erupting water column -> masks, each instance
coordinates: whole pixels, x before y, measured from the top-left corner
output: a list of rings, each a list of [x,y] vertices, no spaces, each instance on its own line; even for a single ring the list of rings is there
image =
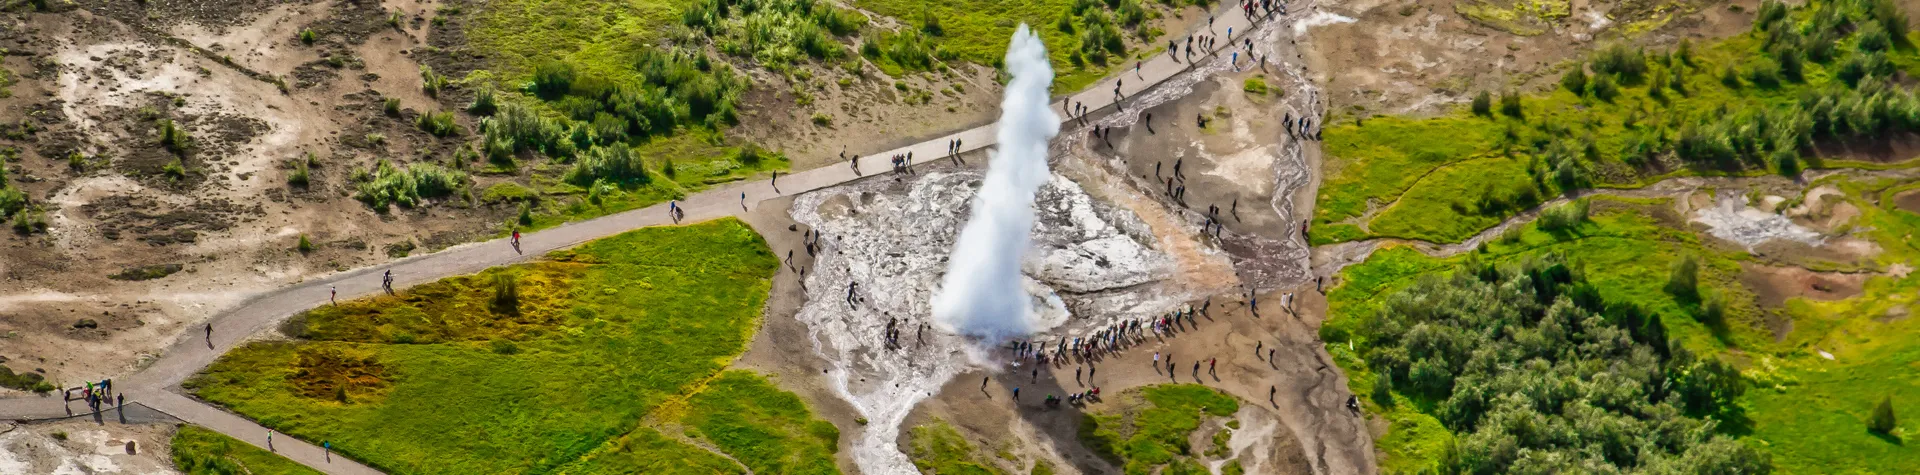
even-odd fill
[[[1060,121],[1049,105],[1049,89],[1054,76],[1042,40],[1022,23],[1012,37],[1004,62],[1012,80],[1007,84],[997,131],[998,151],[993,154],[981,188],[973,199],[970,219],[959,234],[942,285],[931,304],[936,323],[944,331],[981,338],[993,342],[1035,331],[1031,296],[1024,290],[1021,264],[1030,245],[1030,236],[1035,220],[1034,202],[1035,192],[1049,180],[1048,143],[1059,132]]]

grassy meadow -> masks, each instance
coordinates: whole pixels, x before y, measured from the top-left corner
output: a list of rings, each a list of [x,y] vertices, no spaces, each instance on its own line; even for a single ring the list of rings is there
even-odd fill
[[[641,423],[648,418],[688,426],[688,437],[703,438],[752,468],[806,465],[831,457],[837,430],[813,418],[797,398],[746,372],[722,372],[752,336],[778,262],[757,234],[736,220],[725,220],[690,226],[641,229],[551,254],[538,261],[424,284],[399,295],[368,298],[314,309],[294,319],[286,330],[304,340],[255,343],[229,353],[185,385],[197,395],[302,440],[331,442],[341,453],[387,471],[409,473],[552,473],[588,458],[579,473],[634,470],[660,460],[689,460],[675,467],[738,466]],[[665,417],[655,413],[664,407],[681,407]]]

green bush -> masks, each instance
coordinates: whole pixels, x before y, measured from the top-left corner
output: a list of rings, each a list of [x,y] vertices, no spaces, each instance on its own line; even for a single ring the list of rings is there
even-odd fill
[[[1883,396],[1883,399],[1874,407],[1868,427],[1871,431],[1882,434],[1892,434],[1897,425],[1896,417],[1892,407],[1890,396]]]
[[[1082,29],[1080,50],[1090,62],[1096,65],[1106,65],[1109,55],[1124,56],[1126,52],[1123,36],[1111,17],[1103,10],[1089,10],[1082,18]]]
[[[1564,204],[1543,210],[1540,215],[1539,222],[1539,227],[1543,230],[1554,232],[1564,232],[1573,230],[1588,219],[1590,206],[1587,199],[1576,199]]]
[[[1747,81],[1758,87],[1771,89],[1781,87],[1781,68],[1775,61],[1764,59],[1749,67],[1745,76]]]
[[[448,79],[435,73],[431,67],[423,64],[420,68],[420,73],[422,80],[422,90],[430,97],[438,98],[439,94],[448,84]]]
[[[11,225],[16,232],[23,234],[45,233],[49,227],[45,212],[42,207],[35,205],[18,211],[13,214]]]
[[[317,40],[317,35],[311,28],[302,30],[299,34],[299,39],[303,44],[310,45],[314,44]]]
[[[421,114],[416,120],[416,126],[422,130],[437,137],[446,137],[456,134],[458,127],[452,112],[429,112]]]
[[[296,250],[302,254],[310,254],[315,248],[314,244],[313,244],[305,233],[299,235],[298,241],[296,245]]]
[[[186,178],[187,172],[183,162],[180,158],[176,158],[162,166],[162,173],[170,179],[177,180]]]
[[[1471,103],[1471,109],[1474,114],[1479,116],[1492,117],[1492,98],[1490,93],[1483,90],[1474,96]]]
[[[9,186],[0,186],[0,218],[8,218],[26,207],[28,203],[26,194],[17,188]],[[3,173],[0,173],[0,178],[3,178]]]
[[[885,32],[877,34],[875,39],[865,44],[874,46],[870,49],[863,45],[863,55],[868,51],[874,52],[869,59],[907,71],[927,71],[933,69],[939,58],[939,47],[918,31],[909,30],[901,32]]]
[[[1592,82],[1592,90],[1594,97],[1603,101],[1611,102],[1621,93],[1618,85],[1612,75],[1598,75]]]
[[[1698,278],[1699,270],[1699,263],[1696,258],[1689,256],[1678,261],[1672,266],[1665,289],[1668,293],[1683,301],[1689,302],[1698,301],[1700,298]]]
[[[1614,75],[1618,81],[1631,84],[1636,83],[1645,77],[1648,70],[1647,60],[1643,50],[1636,48],[1630,48],[1623,44],[1615,43],[1601,49],[1592,61],[1593,68],[1596,73]]]
[[[469,113],[481,116],[489,116],[494,114],[498,109],[494,90],[490,87],[483,87],[476,91],[474,100],[467,109]]]
[[[184,155],[191,148],[191,139],[185,130],[177,126],[172,119],[160,119],[157,123],[159,131],[159,143],[167,150],[177,155]]]
[[[287,180],[288,184],[298,187],[305,188],[310,185],[310,172],[308,164],[309,160],[294,160],[292,172],[288,175]]]
[[[386,98],[383,102],[383,112],[390,117],[399,117],[401,110],[401,101],[397,98]]]
[[[1257,76],[1253,76],[1246,79],[1243,84],[1243,91],[1250,94],[1263,96],[1268,93],[1269,87],[1261,77]]]
[[[541,97],[550,100],[557,100],[570,92],[577,73],[571,63],[552,61],[537,66],[532,77],[535,93]]]
[[[812,0],[703,0],[682,13],[682,23],[710,37],[721,52],[732,56],[753,58],[758,64],[779,70],[785,70],[795,63],[806,59],[833,60],[844,57],[846,47],[835,37],[851,34],[865,25],[865,16]]]
[[[566,181],[579,186],[586,186],[603,179],[613,183],[632,184],[645,184],[652,181],[644,166],[643,160],[624,144],[616,144],[609,146],[596,146],[580,158],[566,176]]]
[[[466,186],[468,178],[466,173],[447,169],[430,163],[415,163],[402,168],[393,166],[390,162],[382,160],[370,171],[356,173],[357,191],[355,198],[377,210],[385,211],[394,204],[409,208],[419,206],[424,200],[451,196]]]
[[[1586,86],[1589,81],[1584,69],[1584,65],[1578,64],[1563,75],[1559,85],[1576,95],[1584,95],[1586,91]]]
[[[1500,100],[1502,114],[1515,118],[1523,118],[1523,109],[1520,97],[1518,93],[1511,91],[1503,92]]]
[[[517,277],[512,272],[502,272],[495,273],[493,283],[493,294],[490,301],[492,308],[496,313],[507,314],[518,314],[520,307],[520,295]]]

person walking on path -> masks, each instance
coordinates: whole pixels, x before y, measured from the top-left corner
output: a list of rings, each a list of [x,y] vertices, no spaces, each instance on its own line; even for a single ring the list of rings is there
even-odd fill
[[[770,181],[770,184],[773,190],[778,194],[780,193],[777,184],[778,177],[780,176],[780,172],[776,170],[772,172],[772,177]]]
[[[740,202],[743,210],[743,212],[748,210],[746,199],[746,193],[742,192],[740,196],[741,200]]]
[[[1019,396],[1020,391],[1020,387],[1014,387],[1012,391],[1012,396],[1013,400],[1017,401]]]
[[[521,233],[517,228],[513,230],[511,237],[511,244],[517,255],[518,254],[524,254],[521,250]]]
[[[981,390],[984,393],[990,380],[990,376],[984,376],[982,381]]]
[[[392,272],[390,269],[385,271],[382,284],[384,291],[390,295],[394,295],[395,293],[392,286],[393,280]]]
[[[1217,357],[1215,358],[1210,358],[1208,366],[1210,375],[1217,376]]]
[[[337,286],[332,284],[329,285],[330,291],[330,302],[332,305],[337,307]]]
[[[205,324],[205,332],[206,342],[209,349],[211,349],[214,347],[213,343],[211,339],[211,332],[212,330],[211,323]]]
[[[267,444],[270,451],[277,452],[277,448],[276,450],[273,443],[273,432],[270,428],[267,432]]]
[[[329,441],[323,441],[323,452],[326,458],[326,462],[330,463],[331,446]]]
[[[1261,352],[1264,348],[1264,341],[1257,341],[1256,352],[1256,357],[1258,358]]]

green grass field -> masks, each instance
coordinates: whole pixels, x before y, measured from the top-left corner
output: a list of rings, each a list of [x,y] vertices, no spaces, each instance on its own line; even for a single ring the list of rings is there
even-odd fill
[[[316,309],[303,315],[305,341],[254,344],[232,351],[186,385],[198,395],[295,437],[332,443],[342,453],[385,470],[410,473],[547,473],[595,452],[597,467],[620,468],[620,460],[655,461],[655,452],[692,461],[713,462],[699,451],[662,442],[639,422],[663,404],[693,396],[686,424],[747,464],[775,467],[832,457],[833,428],[812,419],[798,400],[748,373],[720,373],[754,332],[777,262],[758,235],[738,221],[725,220],[691,226],[641,229],[551,254],[544,260],[426,284],[394,297],[379,297]],[[503,306],[496,300],[497,275],[517,275],[518,305]]]
[[[176,469],[189,475],[230,475],[253,474],[318,475],[320,472],[228,436],[198,426],[182,425],[171,439],[171,457]]]
[[[1124,394],[1112,396],[1116,398],[1143,398],[1144,402],[1133,409],[1115,412],[1094,411],[1084,414],[1080,432],[1080,440],[1090,449],[1124,468],[1126,474],[1177,473],[1207,473],[1199,458],[1207,447],[1191,447],[1187,439],[1208,418],[1231,417],[1239,408],[1239,401],[1233,397],[1204,386],[1189,384],[1166,384],[1150,386],[1140,390],[1138,395]]]
[[[1325,129],[1326,177],[1317,202],[1313,243],[1322,244],[1378,237],[1393,237],[1441,243],[1460,242],[1531,205],[1509,199],[1529,187],[1541,200],[1561,192],[1552,171],[1560,157],[1578,164],[1591,188],[1635,188],[1677,175],[1752,175],[1773,172],[1772,164],[1719,167],[1691,164],[1670,168],[1636,163],[1641,142],[1669,148],[1684,127],[1740,114],[1798,108],[1803,94],[1843,86],[1836,76],[1845,61],[1805,62],[1804,80],[1767,88],[1748,83],[1732,88],[1720,79],[1727,67],[1746,71],[1768,62],[1763,33],[1748,33],[1692,50],[1690,66],[1677,59],[1661,60],[1660,51],[1650,51],[1647,77],[1677,78],[1685,93],[1667,86],[1652,94],[1654,79],[1620,84],[1619,95],[1608,100],[1576,94],[1563,87],[1523,94],[1521,118],[1510,117],[1495,106],[1489,115],[1476,115],[1464,105],[1436,118],[1375,117],[1357,123],[1353,118],[1333,119]],[[1885,55],[1894,68],[1913,73],[1920,62],[1920,49],[1899,46]],[[1884,168],[1889,164],[1805,157],[1805,167]],[[1539,173],[1539,186],[1531,186],[1529,169]],[[1488,207],[1488,198],[1505,199],[1508,203]],[[1854,41],[1841,40],[1842,55]]]
[[[1841,301],[1819,302],[1798,299],[1789,301],[1786,311],[1796,324],[1792,347],[1760,358],[1747,372],[1757,386],[1744,400],[1752,421],[1752,438],[1774,455],[1776,465],[1785,473],[1909,473],[1920,471],[1920,454],[1910,446],[1920,431],[1910,420],[1920,416],[1920,374],[1913,369],[1920,364],[1920,324],[1910,317],[1892,318],[1898,310],[1920,307],[1920,273],[1899,277],[1889,274],[1869,278],[1861,295]],[[1849,194],[1849,201],[1863,211],[1854,226],[1884,250],[1877,260],[1884,269],[1896,264],[1911,266],[1920,256],[1920,242],[1911,238],[1920,228],[1920,216],[1860,197],[1868,194],[1885,197],[1920,184],[1887,180],[1856,181],[1834,178],[1826,180]],[[1894,437],[1867,432],[1868,413],[1881,398],[1890,396],[1900,423]],[[1815,348],[1833,354],[1830,361],[1814,353]]]

